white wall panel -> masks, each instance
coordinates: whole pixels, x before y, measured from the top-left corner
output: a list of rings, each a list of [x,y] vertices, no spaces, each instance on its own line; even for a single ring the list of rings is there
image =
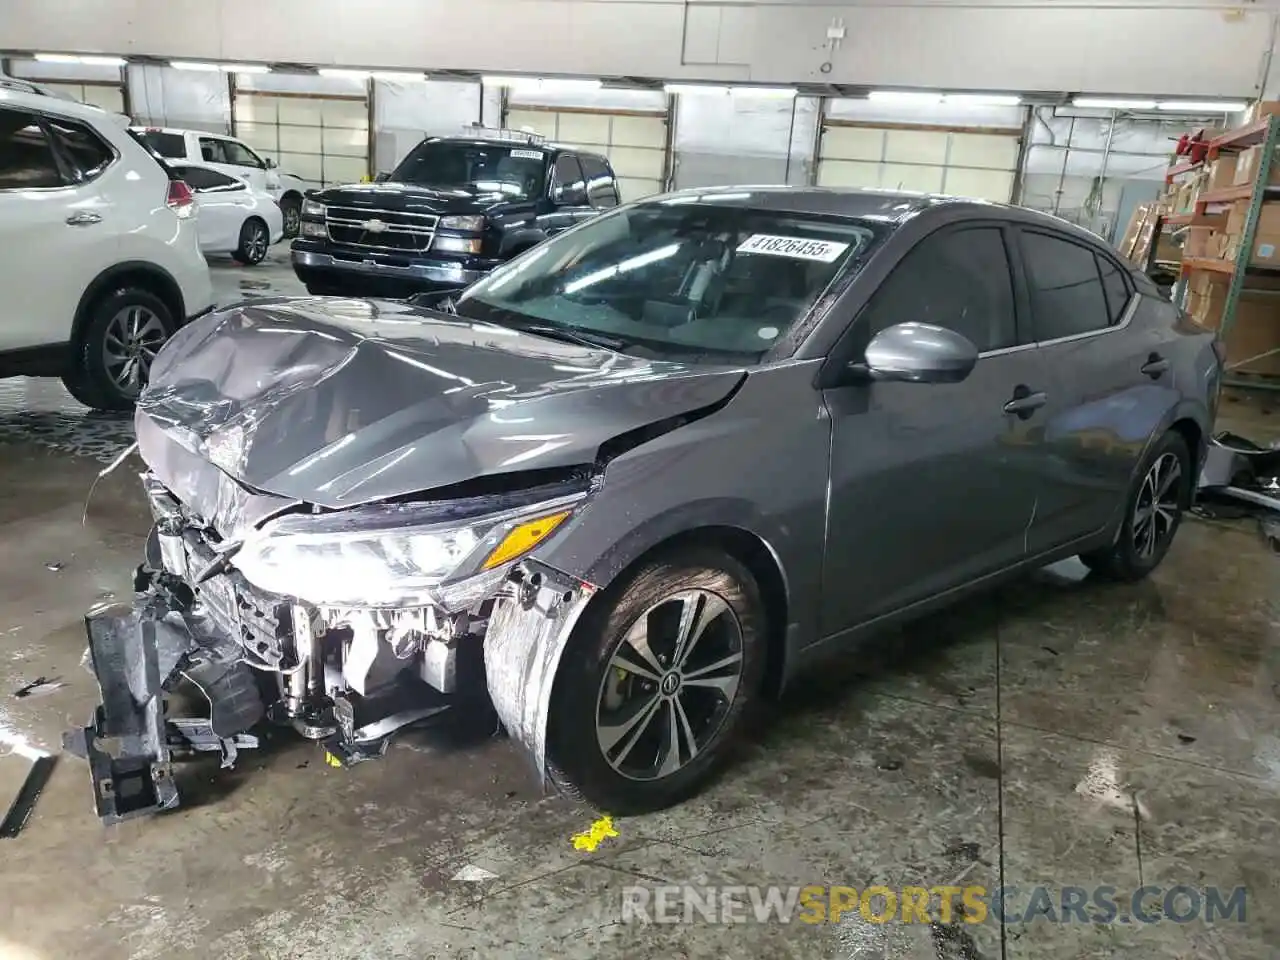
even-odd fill
[[[236,135],[242,135],[256,149],[279,163],[282,169],[321,185],[358,181],[370,175],[368,84],[358,80],[291,75],[263,75],[239,74],[236,81],[235,111]]]
[[[818,112],[818,100],[807,97],[791,99],[757,95],[681,94],[676,98],[675,185],[681,188],[724,184],[807,183],[810,175]]]
[[[230,99],[227,77],[221,73],[176,70],[171,68],[150,65],[130,64],[127,69],[127,80],[133,117],[140,124],[227,133],[231,124]]]
[[[966,3],[928,0],[908,6],[877,0],[834,4],[820,0],[467,0],[270,0],[6,0],[0,7],[0,41],[8,50],[53,50],[410,69],[431,68],[766,82],[822,82],[923,87],[1241,96],[1255,90],[1264,72],[1274,1],[1245,5],[1217,2],[1006,0]],[[843,19],[847,37],[829,50],[825,33],[835,15]],[[1170,50],[1197,50],[1169,69]]]
[[[120,67],[89,64],[67,63],[52,63],[23,58],[13,58],[10,67],[13,76],[39,81],[50,80],[71,80],[118,83],[122,80]],[[4,13],[0,11],[0,44],[5,41],[5,26]]]
[[[454,135],[469,125],[482,122],[485,93],[478,82],[448,81],[432,81],[424,83],[406,83],[374,81],[375,132],[376,136],[374,166],[376,170],[390,170],[415,146],[427,136]]]
[[[567,91],[550,85],[546,90],[523,86],[509,88],[508,98],[509,104],[551,107],[574,107],[599,110],[662,111],[666,110],[666,95],[660,91],[603,88],[598,90]]]

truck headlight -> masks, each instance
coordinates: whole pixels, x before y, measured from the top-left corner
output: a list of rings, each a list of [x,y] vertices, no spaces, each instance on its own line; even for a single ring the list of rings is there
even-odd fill
[[[446,216],[441,218],[437,225],[439,229],[454,230],[466,232],[483,232],[486,225],[486,217],[482,215],[462,215],[460,216]]]
[[[301,215],[306,216],[324,218],[326,214],[326,206],[322,203],[309,199],[304,199],[301,209]]]
[[[447,606],[470,594],[464,583],[479,579],[486,587],[497,583],[506,567],[552,535],[569,518],[584,492],[486,513],[483,499],[439,503],[377,505],[327,514],[288,514],[270,522],[247,540],[230,561],[253,584],[264,591],[298,598],[311,604],[363,607],[399,607],[435,602]]]
[[[479,254],[482,249],[482,238],[475,237],[448,236],[437,234],[432,242],[432,248],[444,252]]]
[[[301,221],[299,229],[300,235],[306,237],[327,238],[328,234],[326,224],[309,221]]]

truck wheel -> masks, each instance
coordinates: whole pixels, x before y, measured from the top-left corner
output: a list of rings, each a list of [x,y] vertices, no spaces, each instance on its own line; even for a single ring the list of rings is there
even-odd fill
[[[256,217],[252,217],[245,221],[241,229],[238,248],[232,252],[232,258],[245,265],[257,265],[264,260],[270,245],[270,232],[266,222]]]
[[[602,607],[589,609],[571,639],[555,683],[550,709],[547,761],[555,781],[607,813],[624,814],[658,810],[679,802],[699,791],[729,757],[746,714],[758,695],[764,668],[766,619],[756,581],[742,564],[716,549],[696,548],[673,553],[640,569],[612,599],[602,598]]]
[[[139,288],[122,288],[101,297],[90,309],[89,318],[75,346],[70,368],[63,377],[64,384],[75,399],[94,409],[107,410],[127,410],[132,408],[142,388],[146,385],[153,359],[175,329],[173,314],[165,303],[149,291]]]

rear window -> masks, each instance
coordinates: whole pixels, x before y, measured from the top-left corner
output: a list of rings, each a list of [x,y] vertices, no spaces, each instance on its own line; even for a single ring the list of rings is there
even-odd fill
[[[182,159],[186,157],[185,142],[183,135],[154,131],[140,132],[140,138],[145,145],[155,153],[162,157],[173,159]]]

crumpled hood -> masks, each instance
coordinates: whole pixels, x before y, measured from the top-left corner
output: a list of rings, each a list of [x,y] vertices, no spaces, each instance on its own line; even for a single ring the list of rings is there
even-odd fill
[[[298,298],[246,302],[202,318],[177,333],[160,353],[137,407],[140,437],[158,428],[172,440],[255,491],[334,508],[402,496],[489,475],[591,463],[602,443],[625,432],[722,401],[744,377],[743,371],[649,360],[552,340],[487,323],[478,323],[392,301]]]

